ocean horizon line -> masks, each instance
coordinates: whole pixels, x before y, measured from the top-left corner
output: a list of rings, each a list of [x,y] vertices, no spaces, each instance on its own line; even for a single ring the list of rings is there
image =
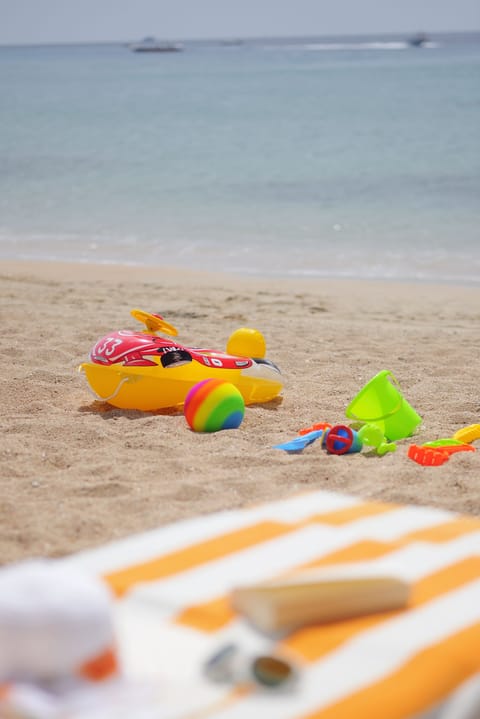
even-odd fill
[[[415,35],[420,30],[408,29],[404,31],[377,31],[357,33],[332,33],[277,35],[223,35],[207,37],[197,37],[167,36],[168,41],[178,41],[184,43],[199,45],[215,44],[233,41],[244,44],[261,42],[306,41],[313,39],[323,39],[331,41],[338,39],[352,39],[381,38],[404,39]],[[127,46],[132,43],[138,41],[138,38],[123,38],[111,40],[54,40],[34,42],[0,42],[0,49],[9,48],[21,48],[78,47]],[[476,29],[427,31],[428,36],[432,38],[462,36],[460,37],[477,36],[480,41],[480,27]],[[155,35],[155,37],[166,37]]]

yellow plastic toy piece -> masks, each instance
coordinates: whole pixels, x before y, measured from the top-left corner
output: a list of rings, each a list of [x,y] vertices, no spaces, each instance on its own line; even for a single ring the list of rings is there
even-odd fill
[[[255,329],[242,327],[233,332],[227,343],[226,349],[229,354],[256,358],[264,358],[266,353],[266,343],[262,333]]]
[[[134,318],[146,325],[146,329],[141,331],[147,334],[150,334],[158,332],[162,332],[170,336],[178,336],[178,331],[174,326],[167,322],[161,317],[158,315],[152,314],[139,309],[132,309],[130,313]]]
[[[455,439],[464,443],[470,443],[476,440],[480,439],[480,424],[473,424],[459,430],[453,435],[453,439]]]

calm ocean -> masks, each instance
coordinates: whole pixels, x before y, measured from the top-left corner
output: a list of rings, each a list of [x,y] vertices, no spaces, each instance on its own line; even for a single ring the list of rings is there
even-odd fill
[[[480,34],[434,36],[428,46],[414,49],[399,37],[257,40],[234,44],[186,42],[182,53],[137,54],[124,45],[0,47],[0,257],[167,265],[266,276],[390,278],[480,283]]]

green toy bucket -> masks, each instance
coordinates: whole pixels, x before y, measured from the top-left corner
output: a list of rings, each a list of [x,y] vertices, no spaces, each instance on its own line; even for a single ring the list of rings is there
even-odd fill
[[[393,441],[411,436],[420,423],[422,419],[402,396],[397,380],[389,370],[382,370],[367,383],[350,403],[345,412],[346,416],[352,419],[367,423],[374,424],[380,428],[387,439]]]

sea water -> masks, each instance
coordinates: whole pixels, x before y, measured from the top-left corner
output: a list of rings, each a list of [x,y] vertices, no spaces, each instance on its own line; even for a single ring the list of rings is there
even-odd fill
[[[399,37],[260,39],[235,43],[186,41],[182,52],[137,54],[124,45],[0,47],[0,257],[175,266],[265,276],[385,278],[480,284],[480,34],[434,36],[423,48],[415,48]]]

